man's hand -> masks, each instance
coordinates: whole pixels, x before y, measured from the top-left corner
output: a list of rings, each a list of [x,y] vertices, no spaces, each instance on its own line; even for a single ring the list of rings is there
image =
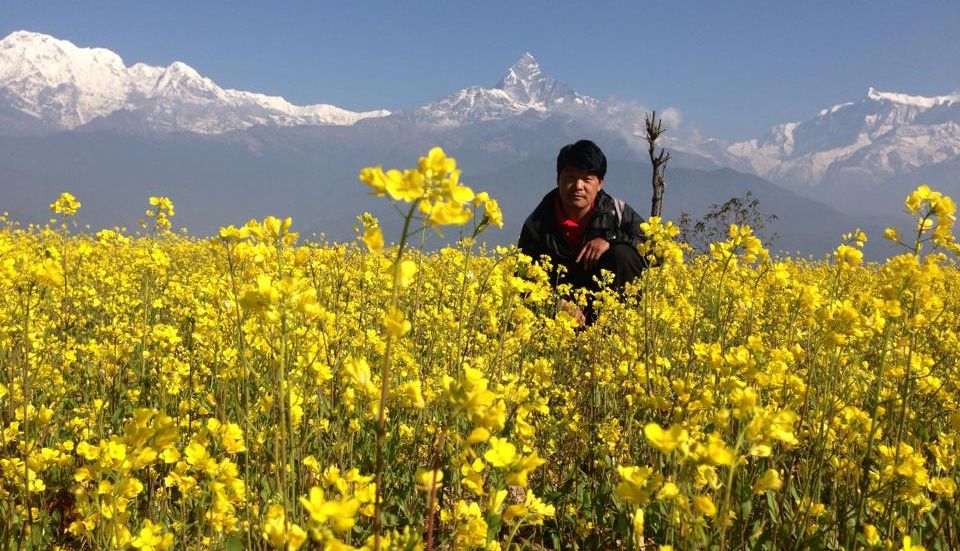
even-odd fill
[[[583,261],[584,268],[588,271],[593,271],[597,265],[600,258],[610,247],[609,242],[601,237],[596,237],[585,244],[574,262],[579,263]]]
[[[582,310],[573,303],[564,299],[561,299],[561,310],[572,316],[578,323],[581,328],[586,327],[586,317]]]

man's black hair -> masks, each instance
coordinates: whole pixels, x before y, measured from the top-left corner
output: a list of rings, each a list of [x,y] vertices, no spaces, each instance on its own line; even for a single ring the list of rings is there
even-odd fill
[[[566,145],[560,149],[557,159],[557,175],[559,176],[563,169],[567,167],[576,167],[596,176],[602,180],[605,176],[607,165],[606,158],[601,149],[593,142],[589,140],[584,139],[572,144]]]

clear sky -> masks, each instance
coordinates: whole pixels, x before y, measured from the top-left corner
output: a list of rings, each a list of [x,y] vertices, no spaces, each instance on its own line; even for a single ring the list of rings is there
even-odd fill
[[[160,66],[182,60],[222,86],[283,96],[297,104],[328,103],[354,110],[412,108],[472,84],[492,86],[526,50],[534,54],[545,72],[593,97],[625,100],[660,109],[672,106],[683,112],[683,125],[697,127],[704,136],[736,139],[751,137],[778,123],[809,118],[820,109],[863,97],[868,87],[922,95],[947,94],[960,88],[960,1],[844,0],[820,1],[607,1],[372,1],[108,1],[0,0],[0,37],[20,29],[48,33],[83,46],[103,46],[119,53],[128,65],[141,61]]]

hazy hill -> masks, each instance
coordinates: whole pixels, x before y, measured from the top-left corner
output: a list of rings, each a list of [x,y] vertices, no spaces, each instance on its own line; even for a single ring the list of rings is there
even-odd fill
[[[59,192],[69,189],[83,202],[80,221],[96,228],[121,224],[134,229],[150,195],[169,195],[177,205],[176,226],[186,226],[195,234],[212,234],[220,225],[240,223],[267,215],[292,216],[301,234],[322,233],[335,240],[351,239],[355,216],[366,210],[382,218],[388,234],[397,230],[398,216],[387,201],[371,197],[356,175],[363,166],[380,162],[385,166],[411,166],[425,149],[419,138],[403,141],[387,135],[382,143],[345,144],[335,127],[321,131],[296,127],[283,132],[239,133],[226,140],[185,133],[156,136],[122,135],[110,132],[64,133],[32,138],[0,138],[0,207],[23,222],[43,222],[49,218],[48,205]],[[845,215],[827,206],[778,187],[758,177],[726,169],[669,168],[664,215],[674,219],[683,211],[699,216],[711,205],[752,191],[764,211],[777,214],[779,219],[772,229],[780,234],[776,249],[822,255],[838,244],[840,235],[859,226],[874,236],[867,248],[873,258],[889,252],[879,236],[883,226],[891,221]],[[522,158],[510,146],[499,152],[452,140],[446,149],[462,161],[463,180],[478,190],[487,190],[502,202],[507,226],[486,236],[493,243],[513,242],[527,214],[554,184],[554,153]],[[649,164],[611,157],[605,189],[629,202],[644,215],[649,211]],[[531,129],[532,135],[541,136],[544,128]],[[900,202],[890,206],[891,215],[898,211]]]

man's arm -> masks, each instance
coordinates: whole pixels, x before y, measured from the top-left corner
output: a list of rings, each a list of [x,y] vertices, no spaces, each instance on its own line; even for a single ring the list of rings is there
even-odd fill
[[[518,243],[518,248],[520,252],[536,260],[542,255],[542,247],[531,228],[529,227],[529,223],[525,222],[522,228]]]
[[[644,221],[642,217],[631,207],[627,204],[624,204],[621,220],[616,237],[618,243],[625,243],[635,247],[646,239],[640,226]]]

